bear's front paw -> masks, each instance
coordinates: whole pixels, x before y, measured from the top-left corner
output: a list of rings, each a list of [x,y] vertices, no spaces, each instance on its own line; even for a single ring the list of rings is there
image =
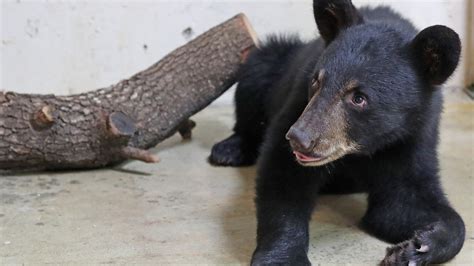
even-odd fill
[[[387,248],[387,252],[385,257],[381,264],[382,266],[401,265],[407,265],[411,266],[422,265],[426,264],[427,260],[424,258],[429,250],[429,246],[423,244],[419,244],[417,240],[412,239],[398,244],[392,247]]]
[[[438,252],[435,242],[433,238],[437,235],[444,233],[439,224],[433,224],[422,230],[416,232],[414,237],[408,240],[391,247],[387,248],[387,252],[385,258],[380,264],[384,266],[393,265],[406,265],[410,266],[425,265],[432,262],[431,260],[433,252]]]
[[[247,147],[243,142],[242,138],[236,134],[233,135],[224,140],[220,142],[215,144],[212,148],[211,154],[208,159],[209,163],[214,165],[225,166],[245,166],[254,164],[256,160],[257,156],[256,152],[250,151],[252,147]]]

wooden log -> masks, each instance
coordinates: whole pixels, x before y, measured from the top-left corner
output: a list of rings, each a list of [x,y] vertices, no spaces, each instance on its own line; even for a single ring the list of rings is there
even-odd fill
[[[179,130],[184,138],[189,138],[195,124],[188,118],[205,107],[236,82],[236,74],[239,66],[250,49],[256,45],[256,37],[244,14],[240,14],[213,28],[181,47],[175,50],[147,69],[136,74],[129,78],[109,87],[81,94],[65,96],[21,94],[10,92],[0,92],[0,169],[9,170],[43,170],[95,168],[119,163],[126,159],[135,159],[147,162],[155,162],[159,159],[147,150]]]

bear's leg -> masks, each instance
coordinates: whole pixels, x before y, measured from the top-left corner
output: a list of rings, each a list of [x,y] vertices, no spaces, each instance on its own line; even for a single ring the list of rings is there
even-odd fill
[[[307,255],[309,240],[309,222],[314,205],[315,195],[312,194],[317,190],[311,182],[305,181],[305,176],[298,176],[298,172],[293,175],[284,177],[281,173],[276,173],[276,166],[274,172],[260,178],[257,189],[257,200],[256,198],[258,227],[257,228],[257,246],[252,258],[252,265],[310,265]],[[285,178],[288,179],[288,183],[282,180]],[[315,188],[311,192],[310,188]],[[287,184],[293,181],[293,184]],[[277,180],[270,180],[273,178]]]
[[[416,184],[419,179],[401,178],[394,179],[405,183],[395,184],[389,181],[378,184],[377,191],[369,191],[369,207],[362,221],[362,225],[371,233],[384,240],[398,244],[387,249],[386,255],[381,265],[422,265],[430,263],[443,263],[453,258],[460,250],[464,242],[465,232],[464,224],[460,216],[449,206],[436,179],[423,179],[423,184]]]
[[[257,227],[257,247],[252,258],[252,265],[310,265],[307,255],[309,240],[309,222],[318,190],[326,178],[323,172],[314,168],[301,166],[296,162],[287,144],[265,145],[259,165],[256,189],[257,193],[256,201],[258,226]]]

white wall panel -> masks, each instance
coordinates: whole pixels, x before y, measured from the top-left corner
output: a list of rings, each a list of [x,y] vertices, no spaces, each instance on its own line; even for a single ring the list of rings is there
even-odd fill
[[[307,39],[316,35],[316,30],[312,15],[311,0],[297,0],[275,1],[259,0],[181,1],[91,1],[50,1],[46,0],[26,1],[2,0],[1,5],[1,69],[0,84],[2,89],[26,92],[66,94],[80,92],[110,85],[147,67],[172,50],[198,34],[240,12],[246,13],[260,36],[275,32],[297,32]],[[455,29],[463,38],[466,34],[466,4],[468,0],[449,0],[371,1],[353,0],[358,7],[365,4],[374,5],[382,3],[391,6],[408,17],[420,28],[435,24],[445,24]],[[449,86],[461,86],[464,81],[464,69],[458,69],[457,73],[449,82]],[[228,92],[217,103],[226,104],[231,102],[233,92]]]

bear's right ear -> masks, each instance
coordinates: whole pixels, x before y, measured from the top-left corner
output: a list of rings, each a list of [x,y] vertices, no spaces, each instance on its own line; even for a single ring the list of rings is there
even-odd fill
[[[435,25],[422,30],[414,39],[411,43],[410,48],[415,61],[416,66],[425,80],[434,85],[440,85],[446,81],[456,68],[460,59],[461,47],[461,43],[458,34],[448,27],[440,25]]]
[[[363,23],[363,19],[350,0],[313,0],[313,10],[315,19],[321,36],[325,41],[327,45],[336,38],[340,31],[353,25],[359,24]]]

